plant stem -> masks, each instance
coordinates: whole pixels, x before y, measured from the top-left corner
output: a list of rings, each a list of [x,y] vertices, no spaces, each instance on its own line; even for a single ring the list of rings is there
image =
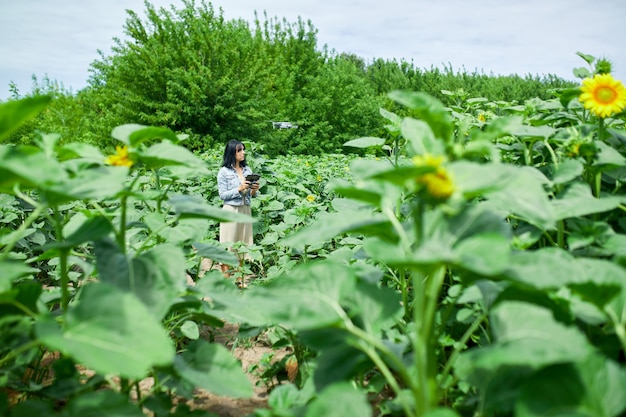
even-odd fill
[[[608,316],[612,322],[616,335],[622,346],[624,353],[626,353],[626,326],[622,323],[620,321],[616,314],[613,310],[609,308],[605,308],[605,312]],[[623,308],[626,310],[626,307]]]
[[[564,235],[565,233],[564,220],[559,220],[557,223],[557,244],[559,248],[565,249],[565,239]]]
[[[484,313],[477,317],[467,329],[464,333],[459,341],[455,344],[453,352],[450,355],[447,361],[441,374],[440,380],[442,384],[446,381],[451,371],[453,366],[461,352],[466,346],[469,339],[472,335],[477,330],[481,323],[485,320],[487,316],[487,312],[482,312]]]

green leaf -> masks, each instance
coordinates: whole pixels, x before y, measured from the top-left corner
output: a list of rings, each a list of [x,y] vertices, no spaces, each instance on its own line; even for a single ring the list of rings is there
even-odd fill
[[[192,340],[197,340],[199,337],[199,328],[197,324],[193,321],[189,320],[187,320],[181,325],[180,329],[181,333],[186,337]]]
[[[31,267],[27,264],[23,262],[8,260],[0,260],[0,269],[2,272],[0,275],[0,293],[7,291],[11,288],[11,283],[17,279],[37,273],[39,270]]]
[[[505,187],[492,191],[487,192],[485,196],[493,209],[500,210],[509,215],[515,215],[520,217],[529,223],[543,230],[550,230],[555,228],[557,217],[555,216],[554,209],[544,189],[544,184],[549,184],[549,180],[535,168],[529,167],[511,167],[508,174],[508,181]]]
[[[74,358],[87,368],[100,373],[118,375],[123,377],[140,379],[146,376],[151,367],[171,365],[174,356],[174,347],[159,321],[148,311],[147,307],[132,294],[126,293],[108,284],[102,283],[89,283],[82,287],[80,298],[70,306],[64,316],[64,325],[61,329],[56,322],[51,320],[42,320],[36,324],[36,334],[42,344],[53,350],[57,350]]]
[[[71,233],[67,235],[63,241],[57,243],[53,243],[46,246],[52,248],[56,247],[68,249],[86,242],[98,240],[110,234],[113,230],[111,223],[106,217],[98,215],[91,217],[86,217],[80,213],[76,213],[70,220],[65,229],[68,229],[68,225],[72,228]]]
[[[281,384],[270,391],[267,404],[273,410],[288,410],[298,406],[303,406],[311,400],[316,394],[315,388],[309,379],[301,389],[294,384]]]
[[[429,125],[436,138],[448,142],[451,140],[453,131],[453,120],[443,103],[435,98],[423,92],[418,92],[400,91],[396,90],[389,93],[387,97],[415,111],[416,114]]]
[[[426,122],[409,118],[405,118],[401,125],[402,134],[408,142],[406,144],[408,156],[429,154],[437,156],[445,154],[445,146],[441,139],[436,138],[431,128]]]
[[[466,199],[470,199],[482,195],[491,191],[496,191],[506,186],[510,178],[511,170],[511,166],[503,164],[483,164],[467,161],[455,161],[448,166],[452,176],[455,185],[460,191]]]
[[[585,54],[579,51],[577,51],[576,54],[577,55],[583,59],[585,60],[585,61],[588,65],[592,65],[596,58],[593,56],[589,54]]]
[[[626,384],[626,371],[618,364],[599,354],[595,354],[578,362],[557,364],[540,370],[526,381],[515,404],[515,415],[519,417],[542,417],[548,415],[558,417],[582,416],[605,417],[614,417],[622,415],[626,408],[626,396],[623,391]]]
[[[343,144],[344,147],[364,148],[373,147],[379,147],[385,144],[385,140],[381,138],[375,137],[362,137],[348,141]]]
[[[24,98],[19,100],[11,100],[4,103],[0,103],[0,142],[5,139],[27,121],[31,119],[44,110],[52,100],[52,96],[36,96]]]
[[[163,244],[155,247],[134,257],[129,257],[120,251],[119,247],[109,239],[96,241],[94,247],[96,258],[96,263],[101,281],[114,285],[121,290],[133,293],[141,300],[152,313],[156,319],[162,319],[169,310],[172,304],[184,290],[186,285],[183,279],[185,272],[185,257],[180,248],[172,244]]]
[[[247,323],[254,326],[280,325],[300,330],[317,329],[340,324],[345,313],[340,306],[340,301],[345,294],[349,294],[355,290],[356,280],[354,271],[348,266],[329,261],[322,261],[311,263],[301,264],[263,286],[255,287],[254,291],[247,291],[240,295],[232,284],[226,285],[225,280],[211,280],[201,279],[195,288],[210,297],[215,303],[225,307],[223,313],[227,320]],[[304,293],[306,302],[302,302]]]
[[[145,416],[137,406],[136,404],[130,402],[128,397],[112,390],[98,390],[100,391],[82,393],[69,401],[62,414],[63,417],[142,417]]]
[[[175,133],[168,128],[152,127],[136,124],[126,124],[115,127],[112,131],[111,136],[129,146],[136,147],[143,143],[153,139],[167,139],[176,143],[180,140]]]
[[[349,309],[351,314],[358,315],[366,331],[378,337],[382,337],[382,331],[387,330],[396,325],[401,318],[403,311],[401,307],[401,301],[400,294],[396,291],[386,287],[381,287],[368,283],[360,281],[352,294],[348,294],[350,300]]]
[[[595,350],[578,328],[566,325],[556,321],[551,311],[542,307],[519,301],[505,301],[493,307],[490,317],[494,342],[487,346],[469,349],[460,355],[454,370],[460,378],[484,387],[499,371],[517,367],[536,369],[552,364],[582,360]]]
[[[564,89],[559,92],[559,100],[562,106],[567,109],[568,108],[570,103],[573,99],[577,99],[580,96],[581,92],[580,88],[566,88],[568,89]]]
[[[598,151],[595,157],[592,166],[601,166],[606,169],[612,169],[618,167],[622,167],[626,165],[626,159],[618,150],[613,147],[608,145],[603,142],[599,141],[595,141],[594,144]]]
[[[97,166],[79,171],[75,176],[65,180],[60,179],[49,186],[43,187],[43,192],[49,202],[56,204],[61,204],[69,201],[78,200],[105,200],[117,197],[125,188],[127,176],[129,171],[127,167],[105,166]]]
[[[568,159],[556,166],[551,167],[552,172],[551,179],[553,183],[558,185],[567,183],[576,179],[582,176],[584,170],[584,166],[579,160]]]
[[[626,270],[622,267],[610,261],[604,259],[582,258],[576,258],[576,266],[583,272],[585,279],[581,282],[575,282],[570,285],[573,291],[579,294],[582,299],[592,303],[601,309],[611,302],[623,305],[626,301],[624,295],[626,292]]]
[[[572,255],[562,249],[549,247],[540,249],[533,251],[523,251],[513,253],[510,258],[509,270],[505,273],[506,277],[514,281],[522,283],[541,289],[557,288],[571,283],[584,282],[585,278],[583,273],[575,263]]]
[[[523,118],[520,116],[510,116],[506,117],[500,117],[490,122],[485,128],[485,130],[476,134],[473,140],[479,140],[492,142],[499,138],[511,135],[513,131],[518,130],[523,124]]]
[[[53,159],[47,157],[38,149],[33,147],[0,145],[0,191],[10,194],[12,194],[14,185],[18,184],[23,188],[42,188],[66,180],[68,175],[58,162]]]
[[[215,244],[210,244],[199,242],[192,244],[197,251],[196,255],[200,258],[207,258],[217,262],[233,266],[238,265],[239,261],[237,256],[231,252],[227,250],[222,247]]]
[[[535,126],[523,124],[516,129],[511,132],[513,135],[524,138],[538,138],[547,139],[555,134],[556,129],[547,125]]]
[[[164,141],[151,146],[144,151],[138,153],[138,157],[145,165],[148,169],[152,169],[174,165],[181,165],[195,168],[198,174],[204,174],[208,173],[207,168],[197,156],[185,148],[167,141]]]
[[[282,243],[287,246],[294,247],[301,247],[323,243],[337,236],[359,228],[389,222],[384,215],[366,210],[354,210],[328,214],[323,216],[301,229],[285,238]]]
[[[0,292],[0,317],[24,315],[29,311],[37,314],[39,310],[40,297],[42,293],[42,286],[38,282],[30,281],[26,281],[13,285],[13,288],[5,292]]]
[[[552,202],[553,211],[557,219],[562,219],[580,217],[591,214],[609,211],[619,207],[622,202],[622,198],[615,196],[603,196],[600,198],[595,198],[591,193],[590,187],[586,183],[575,182],[566,187]]]
[[[242,370],[241,365],[224,346],[217,344],[211,344],[199,339],[190,343],[186,351],[176,357],[174,364],[174,368],[181,378],[191,383],[194,387],[202,388],[217,395],[239,398],[249,398],[253,396],[254,392],[250,381]]]
[[[177,215],[181,218],[202,218],[214,220],[220,222],[244,222],[253,223],[257,220],[252,217],[237,213],[225,211],[220,207],[210,206],[201,196],[178,195],[174,195],[169,198],[168,202],[172,205]]]
[[[372,415],[372,409],[367,399],[365,392],[357,389],[349,383],[345,382],[332,385],[323,390],[307,407],[304,417],[335,417],[358,416],[367,416]]]

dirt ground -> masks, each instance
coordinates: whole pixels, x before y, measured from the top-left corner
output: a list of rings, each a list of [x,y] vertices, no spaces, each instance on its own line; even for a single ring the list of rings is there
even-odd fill
[[[261,382],[252,370],[255,365],[260,366],[262,360],[266,354],[274,354],[273,361],[280,361],[289,351],[285,349],[278,350],[274,348],[266,346],[262,343],[247,343],[243,345],[238,345],[233,348],[233,343],[238,336],[239,325],[226,323],[222,329],[213,329],[215,342],[220,343],[232,351],[235,358],[240,361],[243,369],[254,387],[254,394],[252,398],[244,399],[219,396],[203,390],[197,390],[193,400],[187,402],[188,406],[193,410],[199,409],[211,412],[220,417],[244,417],[250,415],[258,408],[267,408],[267,398],[269,394],[269,388]],[[202,261],[202,268],[203,272],[210,268],[209,264]]]
[[[269,390],[250,369],[255,365],[259,365],[264,355],[274,353],[274,360],[278,361],[284,357],[288,350],[278,350],[259,344],[255,345],[242,347],[238,346],[232,349],[234,357],[240,361],[243,369],[254,387],[254,394],[252,398],[243,399],[218,396],[203,390],[197,390],[193,400],[186,402],[191,409],[199,409],[211,412],[220,417],[244,417],[250,415],[258,408],[267,408],[267,398],[269,394]],[[222,343],[229,348],[237,334],[238,325],[226,324],[215,336],[215,342]]]

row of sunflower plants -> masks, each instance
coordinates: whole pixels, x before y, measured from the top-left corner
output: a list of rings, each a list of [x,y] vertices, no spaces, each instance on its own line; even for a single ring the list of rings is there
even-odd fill
[[[624,410],[625,307],[621,173],[623,166],[623,86],[606,71],[604,62],[582,56],[595,65],[585,76],[581,89],[561,92],[559,99],[518,104],[469,99],[453,109],[422,93],[394,92],[389,97],[409,110],[410,118],[380,110],[390,122],[391,147],[381,138],[360,138],[346,145],[394,150],[391,159],[333,157],[265,160],[255,153],[250,161],[263,175],[262,196],[255,201],[257,244],[250,250],[261,267],[259,285],[243,293],[214,271],[199,279],[200,258],[237,265],[237,259],[215,244],[215,222],[232,219],[219,210],[214,179],[220,153],[198,158],[177,145],[182,138],[167,130],[129,125],[114,129],[113,136],[123,144],[105,165],[100,150],[78,144],[56,146],[54,135],[43,135],[37,148],[3,146],[1,155],[3,210],[2,269],[9,271],[2,280],[3,349],[0,353],[0,382],[13,404],[10,415],[56,415],[77,415],[98,409],[138,416],[142,408],[160,416],[192,414],[190,410],[172,407],[172,394],[192,397],[195,386],[230,396],[250,396],[249,384],[225,349],[200,339],[198,325],[220,326],[223,320],[272,331],[281,344],[286,338],[295,348],[289,366],[292,384],[281,385],[269,395],[270,409],[256,411],[259,416],[430,415],[541,415],[558,406],[565,414],[618,415]],[[45,97],[7,104],[0,113],[10,120],[0,135],[45,106]],[[181,278],[190,271],[198,282],[188,287]],[[148,394],[138,386],[145,379],[153,382]]]
[[[4,272],[0,287],[0,322],[2,326],[0,349],[0,410],[2,415],[81,415],[97,411],[133,415],[150,412],[157,416],[192,415],[183,402],[174,407],[174,397],[192,398],[196,388],[234,397],[252,396],[252,388],[236,361],[223,346],[211,343],[200,335],[225,324],[221,305],[214,303],[198,282],[207,271],[203,260],[239,267],[239,260],[218,244],[218,222],[254,219],[224,213],[217,193],[216,174],[221,163],[221,150],[197,156],[180,146],[185,137],[167,129],[124,124],[111,132],[119,144],[114,154],[107,156],[91,145],[72,143],[59,146],[57,134],[40,134],[36,146],[3,145],[0,149],[0,184],[1,212],[0,269]],[[266,160],[249,142],[254,170],[263,174],[261,195],[255,201],[255,227],[257,245],[239,250],[251,253],[256,271],[242,270],[241,274],[257,273],[258,281],[271,280],[300,261],[325,252],[323,247],[300,254],[279,243],[281,239],[328,209],[328,178],[349,177],[349,157],[339,155]],[[1,105],[0,141],[48,105],[49,97],[34,97]],[[299,351],[299,343],[282,329],[276,328],[277,343],[288,341]],[[209,271],[205,280],[222,278],[219,272]],[[270,326],[259,326],[258,333]]]
[[[258,326],[275,325],[293,334],[309,355],[297,358],[299,375],[294,384],[281,385],[270,393],[268,409],[255,412],[261,417],[312,415],[492,416],[511,415],[523,417],[551,415],[621,416],[626,410],[626,274],[623,173],[626,168],[624,122],[626,92],[622,83],[611,76],[608,62],[583,54],[591,69],[577,69],[583,79],[580,88],[560,91],[554,100],[532,100],[524,104],[496,103],[498,114],[488,112],[492,102],[470,99],[462,113],[421,92],[394,91],[388,97],[411,111],[407,118],[381,111],[391,122],[390,129],[402,135],[402,157],[387,160],[355,159],[350,166],[352,180],[331,183],[333,210],[321,211],[311,223],[285,237],[281,243],[299,252],[349,236],[356,244],[301,263],[262,286],[241,295],[219,280],[200,282],[224,308],[228,319]],[[384,138],[360,138],[345,145],[381,148],[387,144]]]
[[[220,327],[224,322],[207,294],[192,285],[190,273],[203,257],[235,265],[238,259],[210,238],[209,228],[218,221],[252,221],[248,216],[234,216],[208,203],[196,190],[204,177],[214,176],[203,160],[180,145],[184,137],[164,128],[124,125],[113,130],[112,136],[120,143],[114,155],[107,156],[93,146],[77,143],[58,145],[58,134],[41,134],[36,146],[0,145],[0,226],[0,416],[80,416],[84,415],[165,416],[195,415],[183,401],[176,405],[175,397],[193,398],[194,389],[201,388],[217,394],[238,397],[252,396],[254,390],[239,364],[225,347],[200,337],[202,327]],[[33,97],[0,105],[0,141],[48,105],[49,97]]]

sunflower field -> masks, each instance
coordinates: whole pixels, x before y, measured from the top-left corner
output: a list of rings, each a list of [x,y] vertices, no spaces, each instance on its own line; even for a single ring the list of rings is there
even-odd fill
[[[221,149],[197,154],[184,147],[185,136],[166,128],[125,124],[110,132],[118,147],[106,151],[84,143],[60,143],[57,133],[39,133],[36,146],[0,144],[0,416],[137,416],[178,417],[215,415],[191,408],[179,399],[193,399],[196,388],[237,399],[252,396],[252,385],[230,351],[207,335],[229,323],[237,323],[250,335],[270,334],[275,347],[291,347],[284,364],[289,376],[275,386],[257,417],[405,416],[410,417],[515,416],[623,416],[626,412],[626,134],[626,88],[612,76],[609,61],[580,54],[589,67],[578,71],[580,87],[558,90],[554,99],[531,99],[519,104],[473,97],[448,106],[426,93],[395,90],[387,96],[404,114],[381,108],[388,135],[353,138],[343,145],[354,153],[266,158],[260,145],[246,143],[250,166],[261,175],[260,196],[254,200],[252,218],[221,211],[215,176],[221,163]],[[0,104],[0,141],[47,108],[51,98],[38,96]],[[256,244],[236,249],[252,258],[245,264],[218,242],[219,221],[253,221]],[[250,281],[247,289],[240,289],[211,266],[225,262]]]

